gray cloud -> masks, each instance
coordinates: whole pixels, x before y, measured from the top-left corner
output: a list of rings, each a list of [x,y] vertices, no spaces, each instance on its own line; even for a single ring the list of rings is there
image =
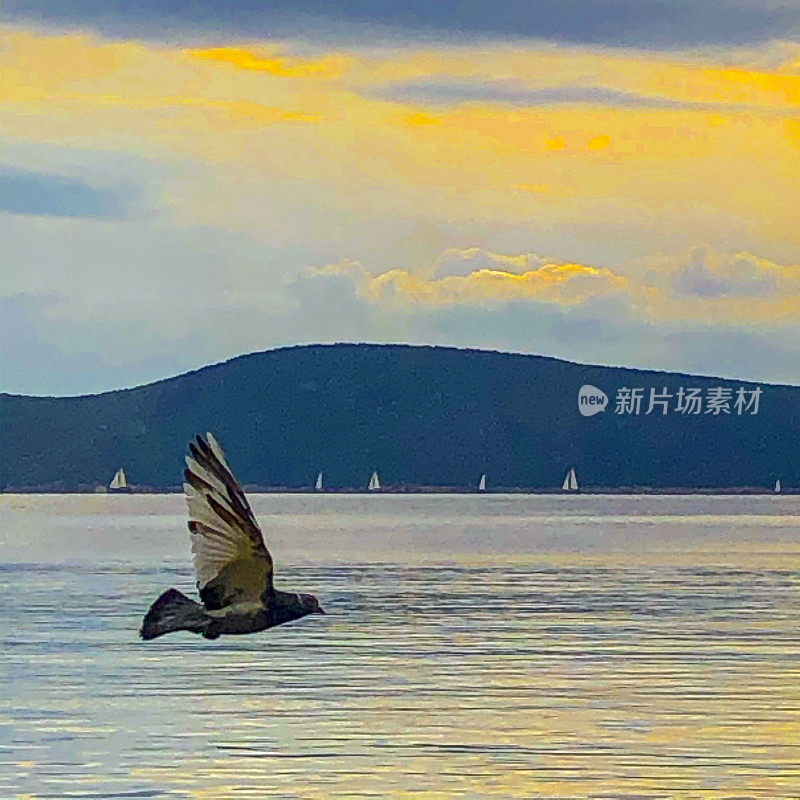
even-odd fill
[[[392,0],[304,0],[300,3],[290,0],[240,0],[234,4],[221,0],[195,0],[189,3],[164,3],[157,0],[140,0],[134,4],[123,0],[77,0],[68,4],[58,0],[7,0],[3,12],[8,19],[93,27],[107,33],[148,37],[196,33],[253,38],[295,37],[396,43],[399,39],[543,39],[561,42],[665,48],[680,46],[739,44],[800,36],[800,17],[797,0],[558,0],[506,0],[500,3],[483,0],[409,0],[400,4]]]
[[[365,325],[355,337],[343,325],[329,329],[326,341],[349,340],[434,344],[504,350],[553,356],[579,362],[647,368],[771,382],[800,384],[800,333],[796,325],[751,325],[739,327],[721,322],[717,324],[653,322],[639,318],[622,294],[594,297],[581,305],[564,307],[541,302],[513,301],[498,307],[459,305],[444,307],[414,307],[408,310],[388,309],[380,316],[381,326]]]
[[[795,117],[797,110],[747,104],[712,103],[680,100],[663,97],[645,95],[601,86],[579,85],[533,88],[519,80],[455,79],[445,75],[386,84],[364,90],[366,95],[396,102],[422,103],[435,106],[453,106],[467,104],[519,107],[533,107],[557,105],[594,105],[659,109],[690,109],[711,113],[748,113],[768,116]]]
[[[483,305],[457,301],[446,307],[416,302],[370,302],[357,293],[362,268],[323,273],[303,271],[306,265],[339,261],[344,253],[358,254],[375,274],[396,268],[418,272],[427,264],[426,277],[467,274],[485,267],[514,273],[539,268],[544,260],[532,255],[510,261],[496,252],[528,253],[530,249],[592,264],[616,265],[633,256],[615,249],[620,241],[637,255],[653,245],[646,237],[635,243],[636,230],[606,202],[580,227],[558,228],[547,218],[513,228],[493,218],[436,226],[428,218],[377,213],[364,221],[362,212],[339,216],[327,196],[318,204],[256,205],[257,213],[266,220],[295,220],[298,206],[309,216],[292,236],[237,232],[175,220],[168,212],[119,220],[4,214],[0,220],[3,242],[2,389],[15,392],[71,394],[109,389],[149,381],[250,351],[297,343],[352,341],[430,343],[532,352],[581,361],[721,374],[735,377],[800,383],[800,332],[795,324],[781,327],[764,322],[704,326],[692,321],[671,324],[642,320],[621,291],[581,292],[574,305],[504,298]],[[177,195],[192,189],[178,179],[184,167],[105,159],[94,153],[16,148],[14,160],[32,172],[85,175],[89,186],[107,186],[117,177],[122,183],[148,187],[148,197],[157,197],[157,188],[166,182]],[[714,256],[711,252],[662,267],[663,292],[689,296],[754,297],[769,293],[770,265],[755,258]],[[711,242],[714,249],[728,249],[729,219],[720,221],[721,241],[713,239],[706,216],[645,220],[649,235],[661,224],[665,239],[684,247],[684,237]],[[474,241],[483,248],[456,247]],[[675,264],[686,276],[674,278]]]
[[[774,294],[779,288],[779,275],[773,266],[760,262],[749,254],[742,254],[721,259],[712,259],[709,253],[702,249],[697,249],[692,254],[688,263],[673,273],[671,280],[671,287],[675,295],[687,297],[719,298],[732,297],[764,297]]]
[[[60,292],[5,297],[2,307],[3,390],[39,394],[73,394],[136,385],[244,353],[288,344],[345,341],[399,342],[497,349],[547,355],[575,361],[678,371],[744,379],[800,384],[800,333],[796,325],[758,324],[747,325],[657,322],[640,318],[622,293],[597,296],[573,307],[519,299],[493,306],[461,304],[442,306],[415,304],[378,305],[358,296],[353,275],[309,272],[288,282],[289,306],[270,310],[242,298],[229,303],[207,299],[204,305],[188,307],[176,298],[168,306],[142,304],[131,317],[120,302],[80,310],[73,299]]]
[[[139,194],[132,186],[120,186],[112,188],[99,188],[77,179],[57,175],[41,173],[4,166],[0,171],[0,212],[24,215],[118,220],[128,216]]]

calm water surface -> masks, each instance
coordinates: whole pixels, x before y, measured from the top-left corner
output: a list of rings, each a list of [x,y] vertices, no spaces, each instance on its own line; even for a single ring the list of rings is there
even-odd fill
[[[0,710],[0,796],[15,798],[431,798],[688,798],[793,800],[800,797],[800,497],[401,496],[267,495],[251,498],[276,562],[280,587],[315,592],[329,613],[251,637],[224,637],[212,643],[185,633],[142,644],[136,634],[144,610],[169,585],[194,593],[182,497],[174,496],[2,496],[2,706]]]

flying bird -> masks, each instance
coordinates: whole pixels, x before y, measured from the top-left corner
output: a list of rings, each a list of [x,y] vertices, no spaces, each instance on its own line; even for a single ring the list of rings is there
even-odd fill
[[[156,600],[145,615],[140,632],[141,639],[150,640],[171,632],[186,630],[213,640],[223,634],[246,634],[258,632],[308,615],[325,613],[314,595],[283,592],[273,586],[273,562],[260,529],[242,488],[230,470],[221,447],[209,432],[205,441],[199,434],[189,445],[184,486],[188,509],[188,522],[198,589],[202,603],[198,603],[172,587]]]

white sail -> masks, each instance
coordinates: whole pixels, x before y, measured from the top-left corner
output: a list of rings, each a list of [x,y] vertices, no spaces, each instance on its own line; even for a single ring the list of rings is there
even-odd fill
[[[380,484],[378,476],[377,471],[374,471],[371,477],[367,488],[371,491],[375,491],[380,489]]]
[[[775,484],[775,488],[774,491],[779,494],[782,490],[781,479],[777,479]]]
[[[118,489],[127,488],[127,482],[125,473],[123,468],[119,468],[113,477],[111,483],[109,484],[109,488],[114,489]]]
[[[562,490],[567,491],[577,491],[578,487],[577,479],[576,474],[574,468],[570,468],[564,479],[562,486]]]
[[[481,492],[486,490],[486,476],[487,475],[483,474],[480,479],[478,488]]]
[[[315,484],[315,491],[319,491],[323,489],[323,473],[321,470],[318,474]]]

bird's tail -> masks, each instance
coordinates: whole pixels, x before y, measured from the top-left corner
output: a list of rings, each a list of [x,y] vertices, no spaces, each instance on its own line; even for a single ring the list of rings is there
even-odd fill
[[[139,633],[141,638],[145,640],[150,640],[171,632],[185,630],[197,633],[201,633],[208,638],[217,638],[210,628],[213,621],[200,604],[192,600],[176,589],[170,588],[159,597],[152,605],[145,616]]]

